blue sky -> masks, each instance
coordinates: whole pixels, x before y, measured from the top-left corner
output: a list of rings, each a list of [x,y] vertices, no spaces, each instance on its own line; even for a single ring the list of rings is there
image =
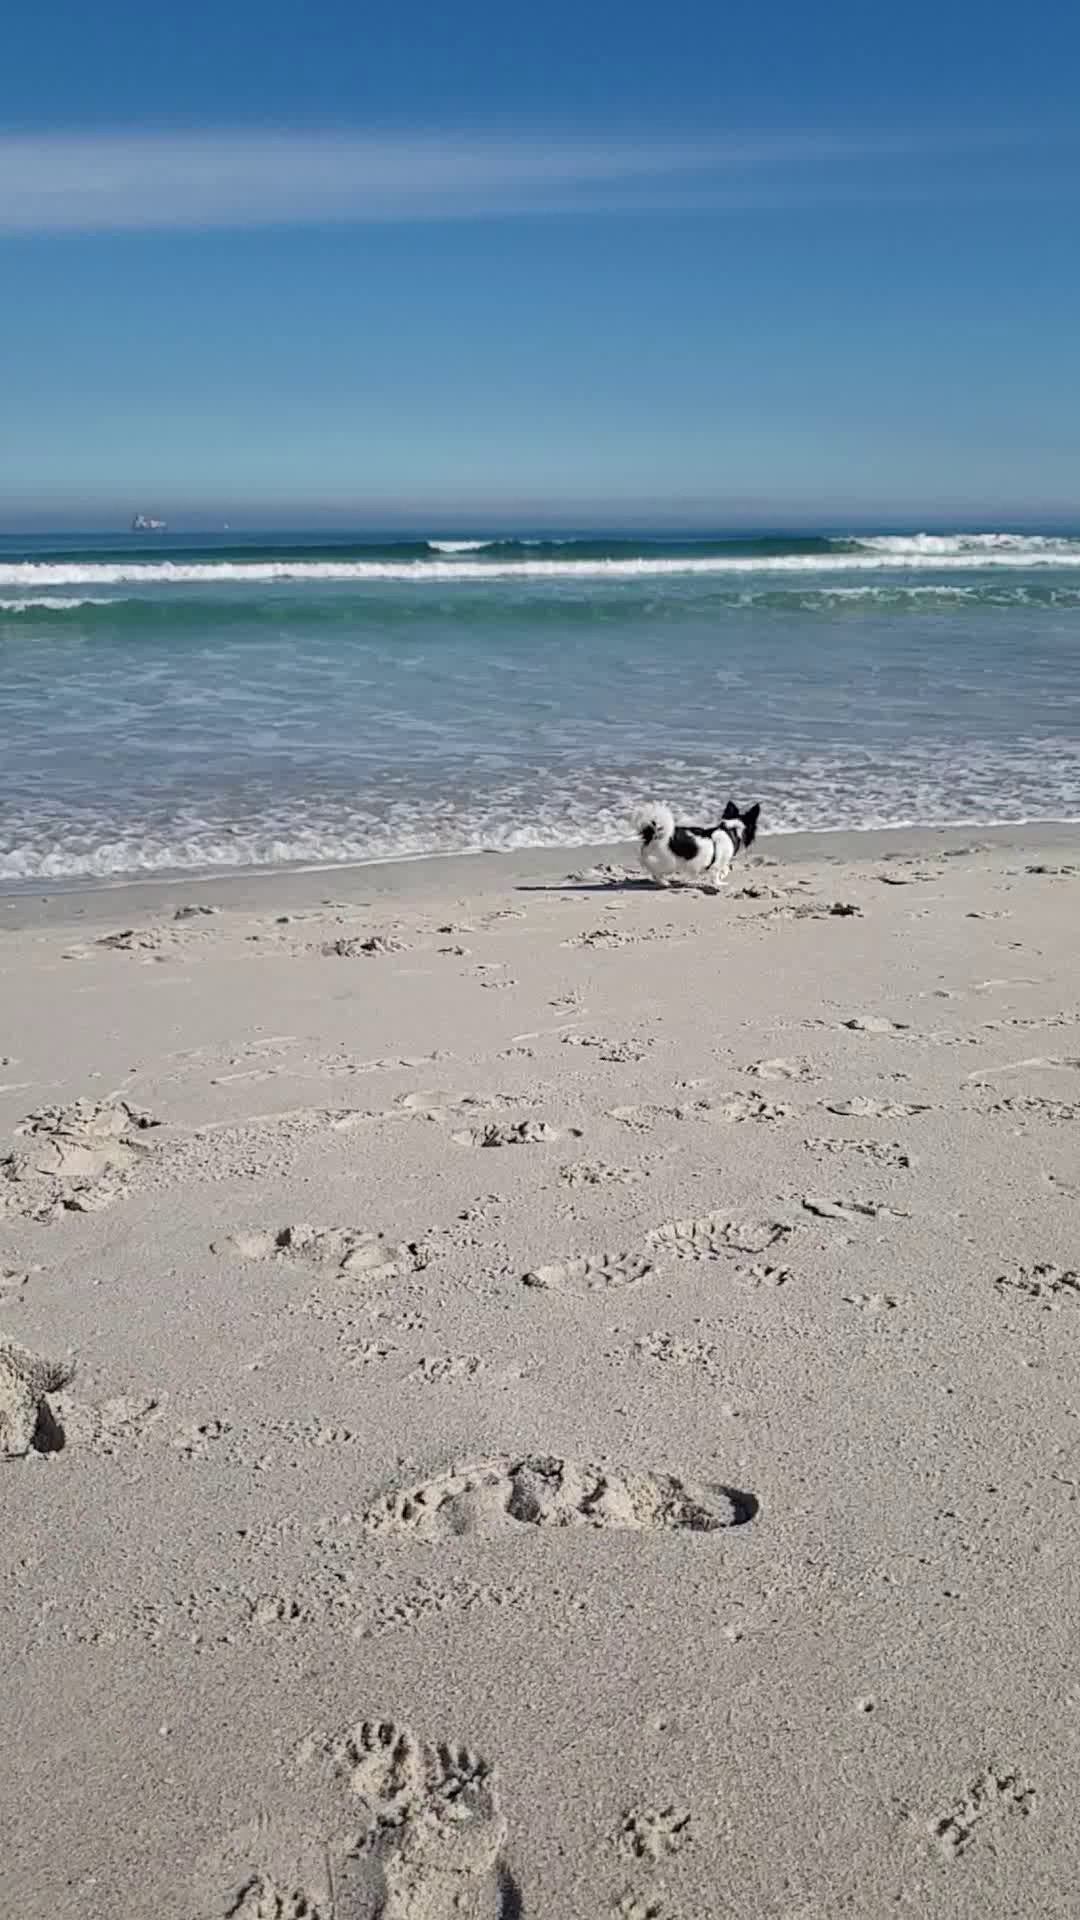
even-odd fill
[[[394,522],[464,528],[517,522],[712,524],[1080,518],[1080,123],[1080,20],[1057,0],[1038,0],[1020,16],[989,4],[741,8],[692,3],[421,8],[262,2],[160,8],[118,0],[31,8],[23,0],[6,26],[0,158],[0,526],[110,525],[142,506],[182,523]]]

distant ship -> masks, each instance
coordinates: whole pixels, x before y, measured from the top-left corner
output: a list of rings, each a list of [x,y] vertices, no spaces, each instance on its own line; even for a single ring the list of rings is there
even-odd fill
[[[167,530],[167,524],[166,520],[149,517],[142,513],[137,513],[130,524],[132,533],[159,532]]]

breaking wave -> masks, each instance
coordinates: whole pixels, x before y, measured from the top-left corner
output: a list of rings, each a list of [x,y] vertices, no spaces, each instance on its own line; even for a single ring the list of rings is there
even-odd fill
[[[0,588],[46,592],[54,589],[140,586],[406,583],[410,585],[526,581],[613,581],[673,577],[832,576],[931,571],[936,575],[1080,569],[1080,538],[1003,532],[820,537],[696,543],[490,540],[429,540],[416,547],[400,546],[380,557],[379,550],[346,550],[342,557],[262,550],[257,557],[237,554],[145,560],[131,556],[100,558],[77,555],[0,561]]]

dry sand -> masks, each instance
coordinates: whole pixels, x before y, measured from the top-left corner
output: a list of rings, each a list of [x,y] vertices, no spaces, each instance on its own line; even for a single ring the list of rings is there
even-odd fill
[[[618,884],[625,849],[600,863],[553,855],[4,902],[0,928],[0,1559],[1,1913],[25,1920],[688,1920],[1071,1916],[1080,1911],[1080,1372],[1080,836],[1033,829],[1029,835],[906,835],[766,845],[720,896]]]

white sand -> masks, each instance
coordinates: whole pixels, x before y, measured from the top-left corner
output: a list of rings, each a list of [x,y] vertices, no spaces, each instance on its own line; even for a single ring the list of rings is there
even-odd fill
[[[4,1920],[513,1920],[773,1920],[1073,1916],[1080,1910],[1080,831],[767,842],[721,897],[562,877],[590,862],[552,855],[3,902],[0,912],[0,1228],[0,1555],[0,1818]],[[27,1452],[27,1392],[44,1409]]]

